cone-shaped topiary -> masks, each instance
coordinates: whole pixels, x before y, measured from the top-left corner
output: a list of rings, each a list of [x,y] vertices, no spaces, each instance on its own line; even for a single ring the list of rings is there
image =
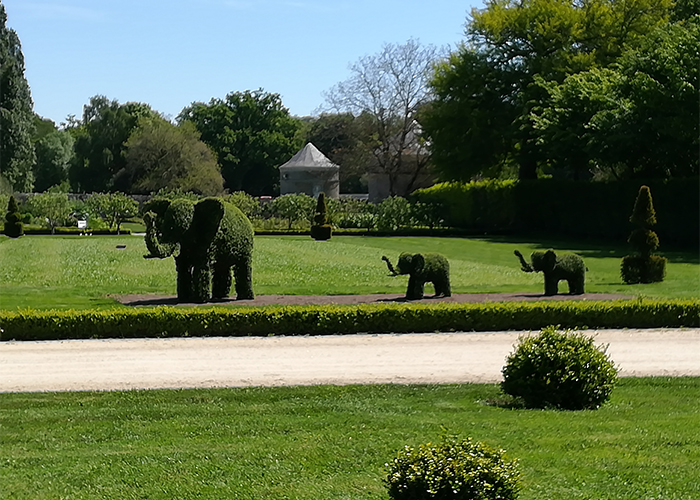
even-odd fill
[[[666,259],[652,254],[659,246],[659,240],[657,234],[650,229],[657,221],[649,186],[641,186],[629,221],[638,227],[632,231],[628,241],[638,253],[638,255],[625,256],[622,260],[621,267],[621,275],[626,284],[659,282],[664,280],[665,273]]]
[[[314,222],[310,232],[312,238],[316,240],[327,240],[331,238],[332,228],[328,222],[327,209],[325,198],[325,193],[321,192],[318,197],[314,218]]]
[[[24,229],[18,204],[14,196],[11,196],[8,203],[7,212],[5,217],[4,234],[12,238],[18,238],[24,234]]]

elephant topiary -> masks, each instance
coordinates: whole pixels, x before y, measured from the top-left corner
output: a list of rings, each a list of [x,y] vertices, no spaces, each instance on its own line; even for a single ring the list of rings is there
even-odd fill
[[[413,300],[422,299],[424,295],[424,286],[426,282],[431,282],[435,289],[435,297],[443,296],[447,297],[451,296],[451,291],[449,271],[449,262],[444,256],[436,253],[417,254],[401,253],[395,270],[387,256],[382,257],[392,275],[410,275],[405,298],[409,300]]]
[[[549,296],[558,294],[558,285],[559,281],[563,280],[567,281],[570,295],[584,294],[585,274],[587,269],[582,258],[575,254],[566,254],[558,257],[555,252],[551,249],[544,252],[540,251],[536,251],[531,254],[531,265],[526,261],[517,249],[514,253],[519,259],[521,263],[521,269],[525,272],[543,272],[545,288],[544,295]]]
[[[177,294],[179,302],[208,302],[211,298],[220,299],[228,297],[231,287],[233,270],[237,300],[253,299],[252,274],[253,229],[249,220],[237,207],[215,198],[208,198],[196,203],[186,199],[169,200],[161,199],[152,200],[144,206],[144,220],[147,229],[145,239],[149,254],[144,258],[166,258],[174,254],[177,274]]]

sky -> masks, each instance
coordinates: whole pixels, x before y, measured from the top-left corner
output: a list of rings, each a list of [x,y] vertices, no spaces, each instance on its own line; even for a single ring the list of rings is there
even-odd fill
[[[386,43],[401,44],[412,38],[424,45],[453,48],[464,40],[464,27],[472,7],[482,8],[482,0],[421,0],[63,0],[0,0],[5,7],[9,26],[18,33],[25,59],[25,75],[30,85],[36,113],[59,124],[70,115],[81,117],[83,107],[93,95],[102,95],[120,102],[142,102],[168,117],[174,118],[191,102],[209,102],[213,97],[222,99],[230,92],[260,89],[278,94],[292,115],[303,116],[318,114],[324,102],[323,92],[349,77],[349,65],[364,56],[378,53]]]

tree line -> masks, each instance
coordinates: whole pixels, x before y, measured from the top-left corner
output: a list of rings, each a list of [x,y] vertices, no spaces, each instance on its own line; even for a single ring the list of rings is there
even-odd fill
[[[166,187],[210,196],[240,190],[254,196],[279,194],[278,167],[309,141],[341,167],[341,189],[345,192],[366,192],[368,173],[386,175],[392,195],[407,195],[425,172],[442,181],[506,178],[533,179],[548,177],[579,180],[663,179],[698,175],[698,65],[700,41],[700,0],[487,0],[482,9],[474,9],[466,21],[464,40],[453,50],[422,45],[414,38],[402,44],[385,44],[377,54],[365,56],[349,67],[349,77],[326,91],[324,112],[314,117],[292,117],[278,94],[257,90],[240,91],[187,106],[174,120],[169,120],[145,103],[121,103],[100,95],[90,98],[80,117],[70,116],[59,126],[34,114],[19,38],[8,26],[4,7],[0,2],[0,192],[42,192],[60,184],[75,192],[153,193]],[[400,188],[397,177],[408,179]]]

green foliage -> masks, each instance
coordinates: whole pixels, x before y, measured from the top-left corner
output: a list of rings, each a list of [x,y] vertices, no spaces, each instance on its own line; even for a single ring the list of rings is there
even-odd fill
[[[642,284],[654,283],[663,281],[666,276],[666,270],[667,258],[655,255],[651,255],[647,257],[636,255],[629,255],[622,258],[621,266],[621,275],[624,282],[628,284],[635,284],[644,283]]]
[[[583,334],[569,331],[560,332],[553,325],[542,329],[541,334],[520,338],[515,350],[508,357],[502,371],[504,379],[501,385],[502,390],[510,396],[522,399],[526,406],[536,408],[551,407],[568,410],[596,409],[608,400],[617,381],[617,369],[606,352],[606,348],[598,348],[594,343],[594,339]]]
[[[634,199],[640,189],[637,181],[623,181],[612,183],[595,182],[589,183],[551,179],[534,181],[502,181],[492,180],[464,183],[443,183],[416,191],[411,197],[418,202],[439,204],[444,207],[444,225],[480,233],[510,233],[530,237],[534,235],[550,235],[555,237],[588,238],[619,241],[628,236],[629,200]],[[691,248],[697,248],[700,233],[694,229],[700,225],[700,212],[686,208],[700,205],[700,192],[697,188],[697,180],[673,179],[651,183],[658,204],[671,214],[683,214],[682,217],[665,217],[657,229],[665,242]]]
[[[657,221],[650,190],[648,186],[641,186],[634,205],[633,213],[629,221],[638,227],[632,231],[628,241],[640,255],[624,257],[621,264],[621,275],[624,282],[628,284],[658,282],[663,281],[665,274],[666,258],[651,255],[659,246],[659,239],[655,232],[650,229]]]
[[[618,328],[700,327],[700,301],[696,300],[659,300],[599,302],[594,301],[451,304],[428,305],[423,304],[336,306],[291,306],[274,308],[254,307],[173,308],[165,307],[150,309],[133,308],[77,311],[36,310],[0,311],[1,340],[49,340],[103,338],[144,338],[202,336],[332,335],[358,333],[406,333],[432,331],[501,331],[545,328],[549,324],[560,324],[564,327]]]
[[[38,140],[35,144],[36,163],[33,170],[35,178],[34,190],[38,192],[43,192],[51,187],[62,183],[68,181],[70,165],[74,155],[73,149],[74,141],[73,137],[66,131],[53,131]]]
[[[109,194],[97,193],[93,194],[87,199],[86,204],[91,212],[98,215],[108,226],[112,230],[116,230],[119,235],[122,223],[126,220],[135,216],[138,212],[138,203],[133,199],[123,193],[107,193]]]
[[[79,192],[96,192],[119,191],[128,193],[132,190],[131,179],[126,167],[126,142],[136,127],[140,118],[155,116],[155,112],[146,104],[132,102],[121,104],[116,100],[110,101],[107,97],[98,95],[90,98],[89,103],[83,107],[83,119],[71,123],[67,130],[75,139],[74,149],[75,157],[70,170],[70,179],[72,187]]]
[[[33,104],[29,86],[25,76],[24,59],[19,38],[16,32],[7,26],[7,17],[4,5],[0,4],[0,177],[16,192],[31,192],[34,181],[32,169],[35,159],[32,137],[34,132],[34,121]]]
[[[656,225],[657,221],[650,190],[648,186],[641,186],[635,202],[632,215],[630,218],[630,222],[642,228],[647,228]]]
[[[288,229],[292,229],[293,223],[299,221],[307,221],[312,218],[315,202],[313,197],[303,194],[285,194],[274,199],[271,203],[271,210],[274,215],[288,220]]]
[[[243,191],[236,191],[222,197],[222,200],[235,206],[245,214],[249,219],[260,214],[261,210],[259,201],[254,198]]]
[[[428,282],[432,283],[434,287],[436,296],[443,296],[448,297],[451,295],[450,272],[450,268],[448,260],[442,255],[437,253],[413,254],[402,252],[399,256],[396,268],[396,273],[402,275],[410,275],[405,298],[409,300],[423,299],[424,293],[424,284]],[[386,258],[382,257],[386,262],[389,268],[390,272],[394,273],[391,264]]]
[[[69,201],[67,193],[51,189],[45,193],[32,195],[27,201],[30,210],[33,215],[41,220],[41,224],[51,229],[51,234],[54,234],[56,227],[66,224],[72,216],[73,211],[71,202]]]
[[[196,103],[182,110],[178,118],[179,123],[186,121],[192,122],[201,134],[201,140],[213,150],[217,157],[225,183],[225,187],[230,191],[245,191],[255,196],[277,194],[279,187],[279,175],[277,167],[287,161],[301,146],[297,133],[300,124],[289,115],[278,94],[267,93],[260,89],[255,91],[236,92],[230,93],[223,99],[212,98],[208,104]]]
[[[392,196],[382,201],[376,208],[376,212],[377,216],[376,225],[379,230],[388,230],[393,231],[412,226],[412,213],[409,201],[405,198],[398,196]]]
[[[323,192],[319,194],[310,232],[311,236],[314,240],[328,240],[331,238],[332,228],[329,222],[328,211],[326,203],[325,193]]]
[[[466,26],[466,39],[448,59],[437,66],[431,84],[437,98],[425,111],[421,122],[431,141],[431,152],[437,168],[444,180],[469,180],[479,175],[488,176],[506,175],[515,165],[520,179],[537,179],[539,169],[553,166],[570,170],[574,177],[586,177],[589,162],[587,138],[592,132],[581,125],[591,111],[581,112],[581,106],[557,107],[541,82],[563,82],[568,77],[590,70],[606,69],[615,65],[625,50],[639,47],[657,27],[665,25],[672,6],[672,1],[640,0],[633,2],[609,2],[605,0],[578,3],[561,0],[487,1],[484,9],[474,9]],[[605,134],[625,135],[628,144],[638,139],[636,124],[648,130],[655,128],[637,120],[631,126],[623,115],[620,120],[613,119],[618,128],[607,128]],[[548,110],[558,118],[548,122],[551,127],[546,134],[540,133],[544,124],[533,118]],[[672,121],[679,123],[686,119],[675,113]],[[620,102],[616,108],[624,113],[626,103]],[[627,154],[630,148],[609,148]],[[587,97],[585,91],[579,95],[584,104]],[[634,103],[646,108],[643,98]],[[593,121],[591,128],[601,125]],[[695,94],[688,89],[688,97]]]
[[[150,253],[146,258],[167,258],[179,249],[175,259],[177,275],[177,294],[179,302],[207,302],[212,298],[221,299],[229,295],[232,282],[232,269],[235,275],[237,299],[250,299],[254,297],[252,285],[252,265],[253,231],[250,221],[238,208],[217,198],[207,198],[196,203],[184,198],[172,200],[152,200],[145,205],[146,245]]]
[[[218,195],[223,191],[223,180],[215,156],[209,147],[200,140],[200,135],[192,122],[184,122],[180,126],[176,126],[157,116],[141,117],[136,128],[125,143],[126,174],[132,187],[131,192],[148,194],[163,189],[173,189],[207,196]]]
[[[388,488],[389,497],[394,500],[515,500],[521,487],[521,474],[516,461],[507,459],[504,450],[496,450],[483,443],[471,439],[459,440],[455,437],[445,437],[440,444],[429,443],[421,445],[416,449],[408,446],[398,452],[396,458],[386,465],[387,469],[386,483]]]
[[[473,181],[465,183],[452,182],[437,184],[429,188],[417,190],[412,196],[416,201],[437,208],[446,226],[455,227],[466,227],[471,229],[491,231],[506,229],[512,226],[517,213],[514,194],[517,184],[515,180],[491,180]]]
[[[368,230],[376,226],[375,205],[367,201],[349,198],[341,200],[337,212],[334,217],[334,222],[338,228],[363,228]]]
[[[184,198],[180,198],[172,201],[167,207],[167,209],[162,216],[162,222],[156,223],[162,234],[161,242],[165,243],[174,244],[181,243],[184,236],[191,227],[194,211],[194,207],[196,204],[192,201]]]
[[[4,229],[4,234],[11,238],[18,238],[24,234],[24,226],[21,219],[21,215],[19,212],[19,207],[14,196],[10,196],[7,207],[7,212],[5,216]]]

